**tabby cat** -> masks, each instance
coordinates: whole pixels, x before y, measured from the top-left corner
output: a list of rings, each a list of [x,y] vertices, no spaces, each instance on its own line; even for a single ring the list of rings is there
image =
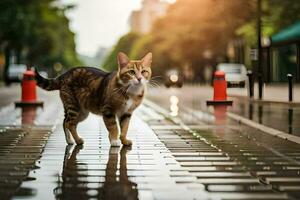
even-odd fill
[[[65,115],[63,125],[66,141],[69,144],[73,144],[73,138],[77,144],[84,144],[83,140],[78,134],[76,128],[79,122],[87,118],[89,112],[103,116],[104,123],[109,132],[109,138],[111,146],[120,146],[122,141],[122,145],[131,145],[133,142],[126,137],[130,119],[133,111],[141,104],[146,91],[146,85],[151,77],[151,71],[152,53],[148,53],[145,57],[140,60],[130,60],[124,53],[120,52],[117,57],[118,63],[118,70],[108,73],[96,68],[88,67],[79,67],[71,69],[58,77],[53,79],[48,79],[44,78],[36,71],[36,77],[38,86],[48,91],[55,90],[59,90],[61,99],[64,107]]]

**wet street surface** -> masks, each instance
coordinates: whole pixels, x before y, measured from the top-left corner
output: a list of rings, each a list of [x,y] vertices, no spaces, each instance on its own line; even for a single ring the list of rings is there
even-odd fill
[[[207,194],[202,185],[196,182],[196,177],[190,176],[188,171],[182,168],[162,142],[157,137],[151,129],[142,121],[137,117],[133,119],[132,125],[129,131],[129,136],[135,144],[131,147],[110,147],[106,130],[100,117],[91,115],[88,119],[79,126],[79,132],[85,140],[85,145],[66,145],[65,143],[63,131],[60,124],[56,130],[52,133],[41,157],[36,163],[37,167],[28,174],[29,181],[24,181],[13,199],[58,199],[170,199],[195,199],[200,196],[206,199]]]
[[[189,85],[182,88],[172,88],[168,89],[164,87],[153,88],[149,92],[148,98],[169,110],[172,115],[178,115],[182,118],[187,120],[184,121],[189,124],[194,124],[198,120],[205,121],[205,123],[213,123],[214,111],[212,107],[206,107],[206,101],[212,99],[213,95],[213,88],[199,85]],[[233,106],[226,109],[230,112],[264,125],[293,135],[300,136],[300,114],[300,105],[292,105],[276,103],[251,102],[244,98],[232,97],[233,102]]]
[[[131,122],[128,137],[133,140],[133,147],[110,147],[106,129],[100,116],[90,115],[87,120],[80,124],[78,128],[79,132],[85,141],[85,145],[66,145],[62,128],[62,108],[56,93],[41,94],[41,98],[46,102],[44,108],[37,108],[15,109],[12,104],[2,107],[0,114],[0,161],[1,165],[0,188],[0,199],[229,199],[300,199],[300,145],[292,142],[277,138],[241,124],[227,117],[226,113],[228,108],[220,107],[206,109],[210,112],[201,112],[200,108],[204,107],[203,102],[185,95],[184,90],[172,90],[164,90],[164,95],[159,95],[154,91],[149,91],[149,99],[136,112]]]

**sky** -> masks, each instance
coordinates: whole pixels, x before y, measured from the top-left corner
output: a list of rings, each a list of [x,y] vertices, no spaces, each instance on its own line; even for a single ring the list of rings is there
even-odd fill
[[[67,16],[71,19],[70,27],[71,29],[76,35],[75,39],[76,41],[76,49],[78,53],[89,56],[93,56],[97,51],[99,47],[110,47],[115,44],[122,35],[126,34],[129,30],[129,18],[132,11],[140,8],[142,0],[61,0],[63,4],[75,4],[77,7],[67,12]]]

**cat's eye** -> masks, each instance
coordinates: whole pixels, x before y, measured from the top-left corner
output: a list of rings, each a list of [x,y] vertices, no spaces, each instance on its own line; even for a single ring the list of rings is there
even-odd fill
[[[134,70],[130,70],[128,73],[131,75],[135,75],[135,71]]]
[[[142,74],[143,73],[149,72],[146,70],[142,70]]]

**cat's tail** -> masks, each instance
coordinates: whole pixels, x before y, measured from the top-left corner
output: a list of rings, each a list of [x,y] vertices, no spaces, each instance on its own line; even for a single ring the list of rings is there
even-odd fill
[[[45,78],[41,75],[38,72],[36,67],[34,68],[35,70],[37,85],[40,87],[48,91],[56,90],[60,89],[60,81],[56,78],[50,78],[52,79]]]

